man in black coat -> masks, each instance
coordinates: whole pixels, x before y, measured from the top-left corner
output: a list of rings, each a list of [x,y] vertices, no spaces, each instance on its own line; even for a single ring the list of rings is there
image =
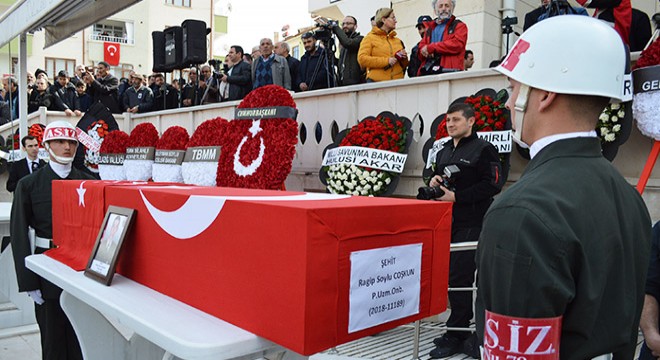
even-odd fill
[[[52,94],[60,98],[65,107],[64,111],[69,110],[77,116],[81,116],[81,108],[79,99],[76,90],[75,85],[71,83],[68,74],[65,70],[61,70],[58,74],[57,78],[54,84],[50,86],[49,91]]]
[[[360,66],[358,62],[357,57],[361,42],[364,37],[357,31],[357,21],[355,17],[349,15],[344,18],[342,24],[341,28],[336,24],[332,27],[332,31],[336,34],[340,44],[340,55],[338,63],[338,85],[342,86],[358,84],[366,82],[366,73]]]
[[[87,86],[87,92],[92,98],[92,102],[100,101],[103,104],[113,113],[121,113],[121,107],[118,101],[118,92],[119,80],[109,73],[110,65],[106,62],[102,61],[98,63],[97,70],[98,77],[95,79],[92,74],[87,72],[83,75],[83,79]]]
[[[46,165],[45,161],[38,158],[39,146],[38,141],[34,136],[29,135],[22,138],[21,141],[23,148],[27,155],[25,159],[13,162],[9,170],[9,177],[6,184],[6,187],[9,192],[13,192],[16,188],[18,181],[22,178],[32,173],[42,167]]]
[[[230,48],[227,57],[231,65],[227,73],[222,75],[220,78],[221,83],[220,88],[221,96],[223,101],[231,101],[243,99],[252,89],[251,66],[243,61],[244,50],[241,46],[235,45]]]
[[[161,110],[178,108],[178,97],[179,95],[178,90],[171,85],[166,83],[162,73],[157,73],[153,75],[154,83],[150,87],[153,93],[153,102],[152,111],[157,111]]]
[[[312,90],[329,88],[334,87],[334,77],[333,70],[327,68],[328,64],[325,50],[316,45],[316,40],[314,33],[309,32],[302,35],[303,42],[306,52],[301,58],[300,69],[297,81],[301,91],[305,91]]]
[[[523,28],[523,31],[525,31],[530,27],[538,22],[538,18],[547,11],[547,7],[551,0],[541,0],[541,6],[529,12],[525,16],[525,20]]]

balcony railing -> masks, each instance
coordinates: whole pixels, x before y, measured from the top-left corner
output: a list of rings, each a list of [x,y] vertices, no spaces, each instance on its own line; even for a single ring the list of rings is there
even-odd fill
[[[134,45],[134,39],[129,39],[121,37],[112,36],[99,34],[90,34],[90,40],[106,42],[114,42],[123,44]]]

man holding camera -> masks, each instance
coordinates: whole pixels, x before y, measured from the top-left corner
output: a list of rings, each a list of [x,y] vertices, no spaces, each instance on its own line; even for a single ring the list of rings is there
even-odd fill
[[[437,154],[435,174],[428,184],[432,187],[439,187],[445,193],[437,200],[453,202],[452,234],[451,243],[458,243],[478,240],[484,216],[493,200],[493,196],[500,192],[503,184],[501,172],[501,164],[497,150],[492,144],[479,138],[472,128],[475,122],[475,112],[471,105],[463,103],[455,103],[450,106],[446,114],[447,131],[451,138]],[[448,331],[440,338],[434,339],[435,349],[430,352],[431,358],[441,358],[450,356],[460,351],[472,356],[479,354],[476,337],[465,331]],[[450,253],[449,288],[468,288],[473,286],[475,275],[475,250],[469,251],[458,251]],[[449,291],[449,300],[451,307],[451,313],[446,327],[468,328],[473,315],[471,291]],[[445,168],[454,165],[461,171],[452,175],[448,182],[443,179]],[[442,182],[454,188],[446,187]]]
[[[83,74],[83,80],[87,86],[87,92],[92,98],[92,103],[99,101],[113,113],[121,113],[122,111],[121,107],[118,101],[118,92],[119,80],[110,73],[110,66],[106,61],[102,61],[97,64],[97,73],[98,77],[94,79],[94,75],[87,68]]]
[[[340,29],[338,22],[328,22],[323,19],[318,24],[329,26],[338,39],[341,46],[338,67],[338,86],[344,86],[364,83],[366,74],[359,64],[357,58],[358,53],[363,36],[357,30],[357,21],[355,17],[349,15],[344,18]]]

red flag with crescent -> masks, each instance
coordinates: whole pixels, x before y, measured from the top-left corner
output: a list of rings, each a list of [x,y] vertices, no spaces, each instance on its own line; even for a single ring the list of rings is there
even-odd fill
[[[113,42],[104,42],[104,61],[110,65],[115,66],[119,65],[120,55],[120,44]]]

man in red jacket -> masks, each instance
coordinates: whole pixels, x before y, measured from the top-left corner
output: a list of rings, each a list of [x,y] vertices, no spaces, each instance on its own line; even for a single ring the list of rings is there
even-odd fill
[[[456,4],[456,0],[433,0],[432,5],[437,18],[433,21],[425,24],[427,29],[425,34],[419,45],[419,52],[418,56],[422,63],[419,72],[420,76],[456,71],[460,71],[464,70],[464,57],[468,33],[468,29],[466,25],[455,17],[453,13]]]

